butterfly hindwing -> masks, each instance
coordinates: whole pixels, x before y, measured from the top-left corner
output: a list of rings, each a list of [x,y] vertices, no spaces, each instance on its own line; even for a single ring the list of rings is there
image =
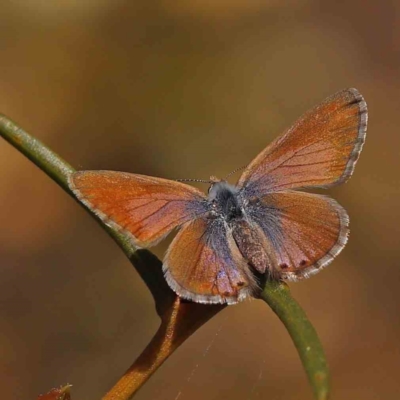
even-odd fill
[[[177,182],[159,178],[121,172],[107,171],[79,171],[71,175],[69,183],[71,189],[80,200],[100,217],[104,222],[120,231],[128,233],[135,247],[149,247],[157,243],[176,227],[207,212],[207,203],[205,195],[196,188]]]
[[[187,222],[177,234],[169,248],[164,261],[163,269],[169,286],[181,297],[200,303],[225,303],[232,304],[244,298],[257,288],[254,278],[249,271],[247,263],[243,258],[236,246],[230,233],[222,221],[199,218],[191,222]]]
[[[348,217],[346,211],[334,200],[324,196],[295,191],[284,191],[266,195],[256,200],[251,201],[248,208],[249,217],[261,227],[270,246],[273,261],[270,266],[272,275],[291,281],[297,281],[316,273],[331,262],[339,253],[346,243],[348,234]]]

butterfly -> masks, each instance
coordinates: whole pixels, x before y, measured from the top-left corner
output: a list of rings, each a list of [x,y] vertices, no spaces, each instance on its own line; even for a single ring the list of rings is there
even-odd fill
[[[345,210],[332,198],[297,190],[307,188],[328,188],[346,182],[352,174],[365,141],[367,122],[367,105],[357,89],[350,88],[336,93],[306,113],[268,146],[248,165],[235,185],[213,178],[207,195],[196,188],[177,181],[122,172],[106,171],[79,171],[72,174],[69,180],[69,187],[82,202],[109,226],[127,235],[136,248],[147,248],[155,245],[176,228],[180,228],[164,257],[163,270],[167,283],[180,297],[199,303],[222,303],[233,304],[248,297],[256,296],[260,289],[260,277],[279,280],[298,281],[315,274],[329,264],[341,251],[347,242],[349,219]]]

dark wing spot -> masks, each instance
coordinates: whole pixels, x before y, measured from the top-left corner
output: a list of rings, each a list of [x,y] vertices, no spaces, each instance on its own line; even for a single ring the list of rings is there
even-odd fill
[[[282,263],[278,266],[282,269],[287,269],[288,267],[289,266],[285,263]]]
[[[301,266],[305,266],[307,263],[307,261],[305,260],[301,260],[299,264]]]
[[[239,281],[239,283],[238,281],[236,285],[239,287],[243,287],[245,284],[245,282]]]

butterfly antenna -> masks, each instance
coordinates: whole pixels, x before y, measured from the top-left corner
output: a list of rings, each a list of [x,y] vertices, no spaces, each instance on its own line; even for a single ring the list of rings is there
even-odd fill
[[[224,177],[224,181],[225,180],[237,172],[246,168],[247,166],[248,165],[244,166],[243,166],[236,169],[231,172],[226,176]]]
[[[176,181],[181,182],[197,182],[210,184],[213,183],[209,180],[195,179],[176,179]]]

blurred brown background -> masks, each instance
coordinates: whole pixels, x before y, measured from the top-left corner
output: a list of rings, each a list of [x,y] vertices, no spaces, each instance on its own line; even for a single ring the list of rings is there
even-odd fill
[[[325,347],[332,372],[334,399],[400,399],[399,246],[400,221],[399,184],[400,2],[390,1],[366,1],[338,2],[255,0],[162,0],[154,1],[92,0],[32,1],[12,0],[1,4],[0,27],[0,110],[51,147],[76,168],[121,170],[171,178],[207,178],[212,174],[223,176],[250,160],[307,109],[342,88],[355,86],[367,98],[370,121],[365,148],[350,183],[329,192],[347,208],[351,218],[351,238],[344,252],[327,270],[307,281],[290,287],[315,325]],[[4,141],[0,139],[0,386],[2,399],[32,399],[56,385],[72,382],[74,399],[99,399],[128,367],[150,339],[159,324],[149,292],[115,244],[81,208],[37,168]],[[311,399],[311,392],[293,345],[281,324],[265,304],[254,300],[226,309],[185,343],[139,392],[137,399]],[[154,250],[161,257],[166,245]]]

